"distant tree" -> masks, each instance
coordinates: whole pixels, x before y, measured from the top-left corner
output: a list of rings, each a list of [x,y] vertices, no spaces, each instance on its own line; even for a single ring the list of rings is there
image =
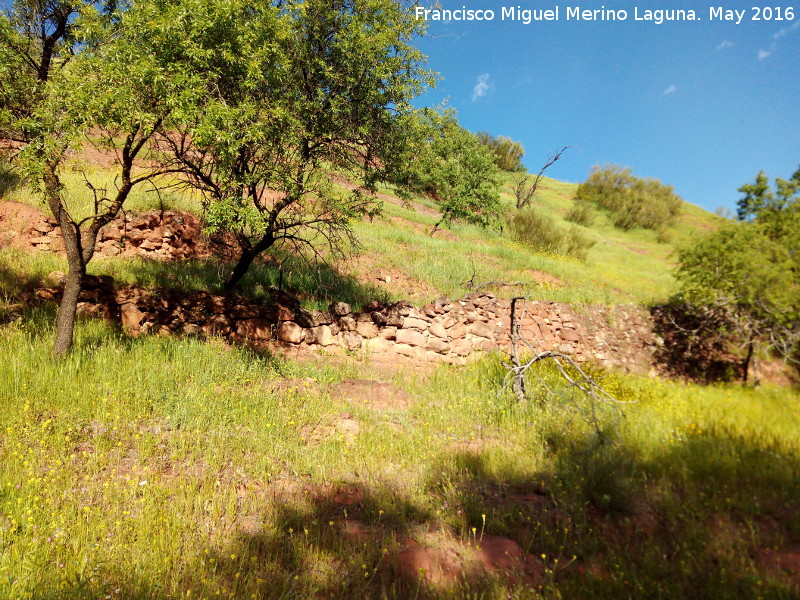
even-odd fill
[[[607,211],[614,225],[620,229],[627,230],[637,226],[658,231],[671,223],[681,210],[682,200],[674,192],[672,186],[665,185],[656,179],[636,177],[628,167],[624,168],[618,165],[594,166],[588,179],[577,188],[576,201],[590,202]]]
[[[775,193],[771,191],[766,176],[761,172],[754,183],[739,188],[743,195],[739,202],[740,221],[728,224],[679,251],[680,265],[676,273],[680,286],[680,298],[707,315],[706,322],[716,324],[713,331],[705,331],[706,335],[723,335],[745,347],[744,382],[748,377],[751,363],[759,348],[776,350],[785,357],[791,358],[796,354],[800,340],[800,255],[798,246],[800,235],[800,198],[797,173],[788,181],[778,179]]]
[[[495,162],[498,168],[504,171],[518,171],[524,168],[521,161],[524,154],[524,149],[520,142],[515,141],[505,136],[499,136],[495,137],[485,131],[481,131],[475,135],[479,142],[491,150],[494,156]]]
[[[226,289],[235,286],[249,269],[254,259],[275,244],[316,259],[341,255],[353,241],[351,222],[378,211],[381,205],[371,193],[379,181],[393,178],[399,156],[404,156],[412,99],[433,81],[424,67],[424,57],[411,43],[424,25],[396,0],[290,0],[278,4],[278,20],[267,28],[265,24],[276,3],[255,2],[225,45],[223,54],[212,44],[204,51],[218,54],[224,63],[204,84],[202,101],[186,116],[184,123],[161,140],[162,148],[177,157],[183,181],[203,194],[209,229],[232,232],[239,244],[239,258],[225,282]],[[352,192],[339,188],[337,177],[344,175],[359,186]]]
[[[460,126],[452,112],[441,113],[431,110],[425,110],[420,114],[416,124],[417,141],[412,150],[417,156],[410,161],[405,179],[411,187],[428,193],[438,201],[442,216],[431,231],[431,236],[442,226],[455,221],[461,221],[485,227],[500,224],[501,209],[499,192],[500,188],[499,173],[491,151],[477,140],[475,135]]]
[[[530,175],[527,173],[517,178],[514,188],[514,192],[516,200],[516,206],[518,210],[530,205],[546,170],[561,158],[562,154],[572,146],[565,146],[560,150],[551,154],[536,176],[533,181],[529,183]]]

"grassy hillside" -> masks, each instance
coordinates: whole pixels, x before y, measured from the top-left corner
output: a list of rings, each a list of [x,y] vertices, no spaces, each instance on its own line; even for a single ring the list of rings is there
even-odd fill
[[[463,367],[442,366],[422,371],[349,357],[300,362],[197,338],[129,337],[113,323],[79,319],[75,350],[61,362],[50,358],[55,306],[22,309],[22,318],[0,328],[0,598],[40,599],[295,598],[482,598],[554,599],[558,598],[787,599],[800,597],[800,516],[800,396],[796,389],[696,385],[593,371],[607,390],[624,403],[625,418],[602,406],[598,414],[602,437],[589,424],[591,408],[547,366],[530,377],[531,402],[518,404],[503,386],[505,369],[496,355]],[[355,226],[363,251],[333,270],[288,265],[284,281],[311,306],[342,299],[357,304],[376,298],[412,298],[419,301],[467,292],[466,280],[523,282],[519,287],[495,286],[492,291],[572,302],[662,302],[673,292],[672,253],[677,245],[716,225],[716,217],[689,205],[662,242],[650,231],[618,232],[601,213],[584,233],[597,242],[585,262],[531,252],[502,233],[462,226],[428,235],[437,218],[433,202],[418,197],[410,207],[387,195],[383,217]],[[193,290],[217,286],[227,266],[217,261],[160,262],[103,257],[89,268],[128,281]],[[66,265],[58,256],[0,247],[0,287],[9,298]],[[576,186],[545,179],[535,205],[562,224]],[[195,197],[137,191],[127,210],[155,208],[200,209]],[[278,280],[275,255],[254,268],[241,289],[257,297]],[[83,176],[74,170],[66,180],[74,209],[87,208]],[[4,198],[38,206],[36,195],[20,187],[4,191]],[[103,175],[100,158],[80,167]],[[509,175],[503,200],[512,207]]]
[[[800,490],[800,398],[796,391],[695,386],[607,374],[603,384],[626,404],[626,417],[615,425],[611,414],[600,413],[608,441],[601,445],[586,421],[586,409],[559,385],[556,373],[545,368],[539,381],[564,392],[558,402],[517,404],[500,388],[504,371],[494,356],[465,368],[442,367],[426,375],[355,362],[300,364],[196,339],[128,338],[99,320],[80,324],[76,352],[60,363],[49,358],[53,309],[26,313],[23,323],[0,329],[5,358],[0,367],[0,597],[33,599],[300,598],[626,598],[717,599],[796,598],[800,591],[797,569],[800,527],[796,503]],[[357,377],[381,380],[380,387],[362,390],[347,381]]]
[[[383,216],[355,225],[361,247],[347,263],[334,265],[337,272],[313,271],[299,264],[286,268],[284,282],[312,304],[324,305],[334,299],[359,303],[372,296],[426,302],[442,295],[458,297],[469,291],[467,280],[478,284],[494,281],[501,283],[484,288],[502,296],[523,294],[533,298],[579,303],[656,303],[665,301],[674,291],[672,272],[675,248],[700,232],[714,228],[720,219],[697,207],[685,204],[681,217],[658,241],[656,232],[641,229],[624,232],[613,227],[606,215],[597,210],[591,227],[576,226],[595,243],[585,261],[535,252],[511,240],[508,232],[457,224],[430,237],[429,232],[438,219],[435,201],[418,197],[408,206],[385,191]],[[226,267],[214,264],[157,265],[134,259],[93,261],[91,272],[110,274],[125,281],[199,288],[217,286]],[[83,171],[113,187],[113,176],[103,168],[103,157],[85,156],[77,159],[65,178],[70,204],[78,213],[90,208],[91,196],[85,187]],[[536,209],[555,218],[557,225],[573,226],[563,220],[572,205],[576,186],[545,178],[533,202]],[[161,195],[139,186],[125,207],[132,212],[161,207],[201,212],[198,198],[172,191]],[[263,294],[266,286],[277,283],[278,275],[273,263],[260,265],[242,283],[243,292],[256,296]],[[40,257],[19,261],[0,249],[0,260],[37,271],[64,267],[56,260]],[[41,207],[36,195],[21,187],[7,191],[3,198]],[[512,191],[514,175],[505,174],[503,200],[511,214],[514,205]]]

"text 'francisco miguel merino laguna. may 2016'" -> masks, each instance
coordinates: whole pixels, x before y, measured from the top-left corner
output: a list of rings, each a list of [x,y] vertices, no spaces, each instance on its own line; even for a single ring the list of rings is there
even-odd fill
[[[670,22],[698,22],[703,21],[726,22],[738,25],[745,21],[793,21],[795,17],[794,8],[790,6],[786,7],[753,6],[747,9],[729,9],[722,6],[710,6],[705,10],[674,8],[658,9],[633,7],[632,9],[611,9],[604,6],[590,9],[579,6],[564,6],[556,5],[549,8],[524,8],[520,6],[500,6],[495,9],[473,9],[466,5],[454,9],[415,7],[415,18],[430,21],[510,21],[527,25],[536,22],[561,21],[599,21],[604,22],[623,21],[644,22],[658,25]]]

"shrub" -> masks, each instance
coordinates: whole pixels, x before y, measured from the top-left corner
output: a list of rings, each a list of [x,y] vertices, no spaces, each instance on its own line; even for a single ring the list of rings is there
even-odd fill
[[[589,227],[593,223],[595,215],[590,203],[583,200],[576,200],[572,207],[565,217],[567,221],[581,225],[585,227]]]
[[[680,212],[682,199],[674,193],[672,186],[662,184],[659,180],[651,178],[641,178],[633,175],[630,168],[624,168],[618,165],[607,165],[603,167],[595,166],[586,182],[579,186],[576,196],[576,202],[585,202],[592,203],[608,212],[613,224],[620,229],[627,230],[637,226],[658,231],[669,225]]]
[[[583,234],[576,226],[565,228],[557,224],[553,218],[529,208],[516,212],[509,222],[509,227],[513,238],[534,251],[569,256],[582,260],[586,259],[588,250],[596,243]]]
[[[524,154],[524,149],[521,143],[504,136],[495,137],[484,131],[475,134],[478,141],[492,151],[495,158],[495,163],[499,169],[506,171],[518,171],[524,169],[521,161]]]

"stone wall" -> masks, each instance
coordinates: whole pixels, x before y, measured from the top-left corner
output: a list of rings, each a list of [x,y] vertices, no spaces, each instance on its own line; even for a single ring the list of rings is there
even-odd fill
[[[225,243],[221,236],[211,238],[203,234],[201,220],[191,212],[166,210],[168,211],[151,211],[136,214],[130,213],[121,214],[100,230],[96,250],[98,254],[108,256],[136,256],[163,261],[191,258],[206,258],[212,256],[228,256],[231,251],[230,244]],[[23,229],[20,241],[37,251],[64,252],[62,234],[54,219],[43,216],[33,220]]]
[[[273,289],[270,300],[257,302],[237,296],[199,292],[187,294],[172,290],[148,290],[133,286],[116,286],[110,277],[91,277],[78,305],[79,314],[119,320],[131,334],[173,334],[218,336],[234,342],[297,349],[337,351],[384,355],[402,360],[462,364],[473,354],[509,347],[510,304],[488,293],[474,293],[453,301],[446,297],[418,308],[406,301],[389,304],[374,302],[356,311],[343,302],[333,303],[327,311],[308,311],[287,294]],[[650,372],[655,364],[653,356],[659,342],[646,311],[633,307],[588,307],[579,313],[569,305],[535,301],[526,303],[522,315],[523,333],[534,349],[559,351],[581,362],[590,360],[636,372]],[[56,300],[60,293],[58,287],[38,289],[37,294],[41,299]],[[55,272],[51,277],[57,281],[64,275]]]

